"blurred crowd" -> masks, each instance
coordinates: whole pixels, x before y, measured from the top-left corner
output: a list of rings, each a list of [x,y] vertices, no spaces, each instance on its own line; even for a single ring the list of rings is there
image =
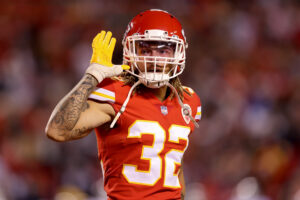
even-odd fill
[[[101,169],[97,156],[95,137],[93,133],[81,140],[64,143],[57,143],[50,140],[45,136],[44,129],[51,112],[56,104],[80,79],[89,63],[92,38],[102,29],[112,31],[118,42],[114,54],[113,63],[122,63],[122,51],[121,40],[129,20],[138,13],[149,8],[157,8],[164,9],[175,15],[183,24],[189,45],[187,52],[187,65],[184,73],[181,77],[184,84],[193,88],[199,95],[202,101],[202,119],[199,127],[191,136],[189,147],[184,158],[184,168],[187,190],[186,200],[300,200],[300,53],[300,2],[296,0],[177,0],[114,0],[69,0],[65,1],[53,0],[3,0],[0,4],[0,174],[0,200],[24,200],[51,199],[60,200],[91,199],[100,200],[105,199]]]

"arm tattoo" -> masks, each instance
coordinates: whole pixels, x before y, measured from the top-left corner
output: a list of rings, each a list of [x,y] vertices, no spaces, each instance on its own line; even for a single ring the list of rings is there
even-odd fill
[[[97,84],[96,79],[90,75],[86,75],[65,98],[62,103],[62,104],[58,106],[56,114],[55,114],[51,123],[52,126],[62,130],[71,131],[76,124],[79,118],[81,113],[89,108],[89,104],[87,102],[88,97],[94,89]],[[80,133],[83,133],[92,128],[86,127],[80,128],[82,129],[73,130],[71,135],[67,137],[80,137]]]
[[[181,200],[184,200],[184,195],[185,194],[181,193]]]
[[[71,133],[65,136],[67,140],[78,138],[80,138],[86,135],[83,134],[87,132],[87,131],[92,129],[93,128],[83,127],[82,128],[73,130],[72,131]]]

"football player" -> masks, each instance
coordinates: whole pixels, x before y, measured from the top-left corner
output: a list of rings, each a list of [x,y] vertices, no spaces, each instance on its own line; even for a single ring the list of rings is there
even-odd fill
[[[103,169],[105,191],[107,192],[108,199],[131,200],[183,199],[185,191],[182,163],[182,158],[189,142],[189,138],[201,116],[201,108],[200,99],[192,89],[182,86],[178,76],[183,72],[185,65],[187,43],[181,25],[177,19],[166,11],[151,9],[139,14],[130,21],[122,42],[123,46],[123,65],[114,65],[111,61],[116,39],[112,37],[112,33],[103,31],[95,37],[92,44],[93,52],[91,63],[82,79],[58,104],[53,111],[46,128],[46,133],[49,138],[58,141],[67,141],[81,138],[88,135],[94,128],[97,136],[99,158]]]

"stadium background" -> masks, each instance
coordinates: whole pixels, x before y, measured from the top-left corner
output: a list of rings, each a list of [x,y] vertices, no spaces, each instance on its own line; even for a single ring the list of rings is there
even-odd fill
[[[26,200],[45,199],[106,199],[102,189],[102,178],[101,171],[97,158],[95,135],[91,134],[82,140],[65,143],[56,143],[47,139],[44,133],[44,128],[51,112],[58,101],[80,78],[88,65],[91,54],[91,41],[99,30],[111,30],[118,40],[114,58],[115,63],[121,63],[121,39],[129,20],[138,13],[148,8],[159,8],[167,10],[173,14],[182,22],[189,44],[187,55],[187,66],[182,78],[184,84],[192,87],[201,97],[203,106],[202,110],[203,114],[200,126],[191,136],[189,148],[184,159],[184,166],[187,188],[187,200],[300,200],[299,134],[300,128],[300,2],[296,0],[188,0],[184,1],[164,0],[87,0],[83,1],[75,0],[62,1],[56,0],[2,0],[0,6],[0,199]]]

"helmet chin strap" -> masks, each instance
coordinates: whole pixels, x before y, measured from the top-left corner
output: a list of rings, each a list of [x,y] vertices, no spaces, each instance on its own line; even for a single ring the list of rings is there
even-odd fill
[[[161,86],[154,88],[158,88],[164,85],[166,85],[172,89],[172,90],[176,95],[178,101],[180,105],[183,110],[183,114],[187,116],[188,116],[195,126],[195,127],[199,128],[199,126],[198,124],[193,117],[192,117],[190,112],[189,111],[189,107],[185,106],[180,98],[178,93],[174,86],[172,85],[167,81],[165,81],[163,85],[162,83]],[[129,91],[127,96],[121,108],[115,117],[110,125],[110,128],[113,128],[115,124],[119,118],[122,113],[124,112],[129,101],[132,93],[135,87],[136,88],[139,84],[143,83],[143,84],[148,87],[140,78],[131,88]],[[157,82],[156,84],[158,84]],[[150,88],[152,88],[151,86]]]

